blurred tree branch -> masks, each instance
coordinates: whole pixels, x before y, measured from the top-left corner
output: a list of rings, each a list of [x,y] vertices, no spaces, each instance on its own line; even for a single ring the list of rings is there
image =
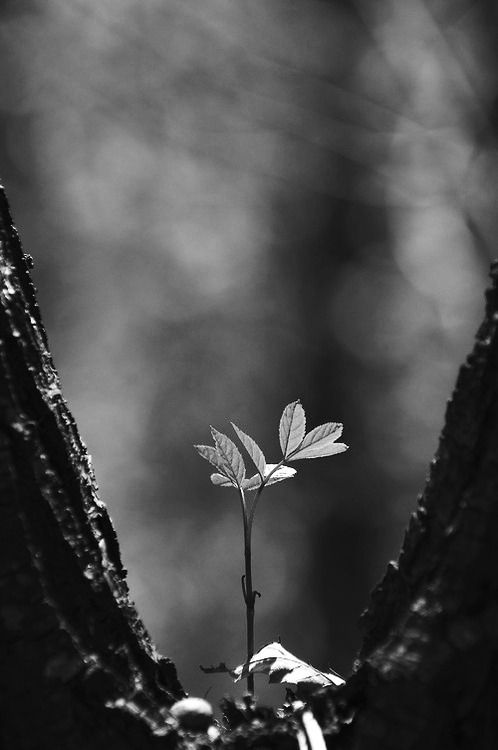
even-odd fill
[[[84,748],[180,747],[183,736],[167,718],[170,705],[184,694],[172,662],[157,655],[128,597],[115,534],[104,506],[100,503],[88,456],[61,393],[29,276],[28,259],[22,252],[3,191],[0,196],[0,575],[1,745],[4,750],[53,747]],[[498,519],[495,502],[498,495],[498,269],[492,267],[493,288],[488,292],[485,321],[478,332],[474,351],[461,369],[439,446],[417,513],[411,519],[398,565],[391,564],[363,619],[364,642],[354,674],[340,692],[325,690],[309,698],[312,709],[323,728],[329,747],[363,750],[397,748],[488,748],[497,745]],[[236,730],[223,738],[224,745],[245,748],[256,744],[283,747],[295,744],[293,724],[265,709],[241,710],[229,703],[224,707]],[[209,743],[206,735],[199,735],[198,745]]]

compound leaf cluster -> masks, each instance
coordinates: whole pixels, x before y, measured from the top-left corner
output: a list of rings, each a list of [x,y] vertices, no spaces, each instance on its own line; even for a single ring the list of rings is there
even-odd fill
[[[284,461],[291,461],[335,455],[348,449],[348,445],[335,442],[342,434],[343,425],[335,422],[326,423],[315,428],[306,434],[306,421],[305,412],[299,400],[290,403],[284,408],[279,425],[279,440],[283,458],[279,463],[267,464],[264,453],[255,440],[232,422],[232,426],[258,473],[246,478],[246,469],[242,455],[233,441],[226,435],[211,427],[211,432],[214,442],[214,446],[199,445],[195,446],[200,455],[218,470],[210,476],[214,485],[225,487],[235,487],[241,490],[257,490],[261,488],[292,477],[296,474],[296,470],[284,465]]]

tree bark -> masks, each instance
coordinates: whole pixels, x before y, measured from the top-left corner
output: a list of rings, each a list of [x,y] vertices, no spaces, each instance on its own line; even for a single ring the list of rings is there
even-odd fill
[[[167,709],[184,694],[171,661],[157,654],[129,598],[115,534],[97,490],[89,458],[61,393],[29,276],[29,256],[24,255],[1,190],[0,211],[0,750],[171,748],[183,747],[185,736]],[[471,356],[461,369],[436,456],[416,513],[412,516],[398,564],[390,564],[363,617],[364,641],[354,672],[343,689],[317,691],[308,701],[325,734],[328,747],[343,750],[448,750],[498,747],[498,403],[498,264],[492,269],[493,286],[487,294],[486,315]],[[258,745],[279,749],[296,747],[297,719],[282,719],[268,709],[241,708],[229,703],[225,707],[233,729],[220,740],[228,748],[248,749]],[[191,746],[204,747],[213,742],[203,733],[190,737]]]
[[[28,271],[29,257],[23,254],[3,190],[0,194],[0,665],[0,746],[2,750],[36,748],[128,748],[171,747],[175,740],[165,720],[168,706],[184,694],[172,663],[157,654],[129,598],[114,529],[99,498],[89,457],[61,393]]]
[[[475,348],[460,371],[453,396],[448,405],[443,433],[417,511],[411,518],[398,563],[389,565],[384,579],[373,593],[369,608],[363,616],[364,640],[351,688],[358,684],[358,709],[348,735],[348,747],[364,750],[404,748],[451,750],[458,748],[498,748],[498,332],[498,262],[492,265],[492,287],[487,293],[486,317],[476,336]]]

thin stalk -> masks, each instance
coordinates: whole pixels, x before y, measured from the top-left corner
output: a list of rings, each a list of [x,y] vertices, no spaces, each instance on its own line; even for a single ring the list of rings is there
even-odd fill
[[[256,508],[259,498],[268,481],[271,477],[284,463],[285,459],[282,459],[272,470],[266,477],[262,478],[262,482],[256,493],[256,496],[251,507],[248,521],[250,530],[252,530],[253,521]]]
[[[249,523],[245,498],[243,489],[239,488],[239,493],[241,501],[243,519],[244,539],[244,550],[245,572],[242,581],[243,594],[246,607],[246,624],[247,646],[247,655],[246,662],[248,664],[254,652],[254,605],[255,595],[252,585],[252,561],[251,538],[251,527]],[[254,678],[253,674],[248,674],[247,679],[247,687],[248,691],[252,696],[254,693]]]
[[[242,579],[242,585],[243,595],[246,607],[246,620],[247,654],[246,663],[248,665],[254,653],[254,630],[255,600],[259,593],[253,590],[252,579],[252,550],[251,545],[254,516],[257,504],[265,486],[265,484],[275,471],[284,463],[284,458],[274,468],[262,481],[248,513],[248,509],[243,489],[238,487],[241,504],[243,520],[244,538],[244,551],[245,573]],[[247,689],[250,694],[254,696],[254,674],[247,674]]]

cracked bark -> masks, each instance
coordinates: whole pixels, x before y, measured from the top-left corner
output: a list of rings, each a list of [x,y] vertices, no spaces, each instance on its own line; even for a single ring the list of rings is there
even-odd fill
[[[157,654],[130,601],[113,526],[99,498],[89,458],[60,390],[58,377],[52,362],[28,270],[28,256],[24,256],[11,220],[4,192],[0,192],[0,681],[0,735],[2,748],[130,748],[169,747],[174,740],[163,719],[170,704],[183,695],[173,664]]]
[[[184,694],[171,661],[158,655],[130,601],[115,534],[98,492],[86,451],[60,390],[29,276],[29,257],[24,255],[10,217],[5,195],[0,191],[0,750],[68,749],[180,748],[186,738],[168,719],[168,707]],[[461,370],[426,486],[408,529],[398,564],[390,564],[362,620],[364,641],[353,675],[341,690],[321,690],[309,702],[325,733],[328,746],[340,750],[448,750],[498,747],[498,405],[498,269],[492,269],[493,286],[488,293],[485,320],[478,333],[474,350]],[[228,705],[235,729],[221,740],[228,747],[243,750],[259,745],[279,749],[296,747],[293,718],[278,719],[271,710],[245,710]],[[198,747],[209,744],[206,734],[189,740]]]
[[[498,263],[492,264],[492,288],[487,292],[486,317],[477,334],[474,349],[459,373],[453,397],[448,404],[443,432],[417,511],[411,518],[398,563],[390,565],[384,579],[372,595],[371,605],[363,617],[364,639],[355,676],[351,679],[350,690],[357,681],[359,706],[349,733],[348,747],[370,750],[397,748],[445,749],[471,748],[475,750],[498,747],[498,444]]]

